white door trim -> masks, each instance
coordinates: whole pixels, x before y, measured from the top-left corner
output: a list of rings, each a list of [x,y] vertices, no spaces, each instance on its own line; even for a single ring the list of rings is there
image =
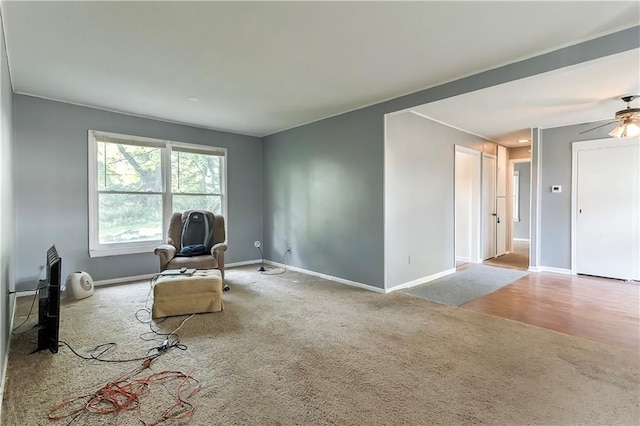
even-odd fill
[[[576,242],[577,220],[577,178],[578,172],[577,168],[578,162],[578,151],[601,149],[616,147],[633,146],[637,144],[638,138],[626,138],[622,139],[614,138],[601,139],[576,142],[572,142],[572,164],[571,207],[571,275],[577,275],[576,264]]]
[[[477,155],[479,156],[483,154],[483,152],[478,150],[473,149],[465,146],[459,145],[455,145],[455,150],[459,152],[462,152],[473,155]]]
[[[454,220],[454,259],[459,260],[456,256],[456,234],[458,229],[456,222],[456,209],[457,207],[455,191],[456,167],[456,157],[455,153],[459,152],[471,155],[478,158],[479,164],[479,174],[478,178],[479,182],[479,198],[480,202],[476,214],[478,219],[478,225],[472,234],[478,235],[474,242],[472,237],[471,244],[475,246],[475,250],[471,250],[472,256],[474,252],[478,255],[474,258],[466,259],[462,261],[468,261],[472,263],[482,263],[482,158],[483,152],[478,150],[459,145],[454,145],[455,150],[454,155]]]
[[[517,163],[531,163],[531,158],[521,158],[519,159],[510,159],[508,166],[508,202],[507,207],[508,215],[507,219],[509,222],[509,229],[508,233],[509,237],[509,241],[508,250],[513,251],[513,240],[523,240],[525,239],[517,239],[513,237],[513,199],[514,189],[513,185],[514,165]],[[530,241],[531,233],[531,210],[532,202],[531,179],[531,173],[530,175],[529,184],[530,188],[529,195],[530,199],[529,224],[529,238],[525,241]]]

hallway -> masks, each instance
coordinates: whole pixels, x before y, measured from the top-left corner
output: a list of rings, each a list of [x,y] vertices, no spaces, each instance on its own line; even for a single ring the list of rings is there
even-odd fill
[[[486,260],[482,263],[493,266],[515,269],[527,270],[529,266],[529,241],[515,240],[513,242],[513,252],[508,254]]]

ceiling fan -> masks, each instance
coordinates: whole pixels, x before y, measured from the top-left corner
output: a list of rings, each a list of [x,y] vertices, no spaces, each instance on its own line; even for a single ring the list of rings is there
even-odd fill
[[[615,113],[615,119],[609,122],[580,133],[583,134],[594,130],[618,122],[622,123],[609,133],[610,136],[619,138],[626,137],[631,137],[640,135],[640,108],[631,108],[631,102],[640,96],[635,95],[633,96],[626,96],[621,98],[622,101],[628,103],[626,108]]]

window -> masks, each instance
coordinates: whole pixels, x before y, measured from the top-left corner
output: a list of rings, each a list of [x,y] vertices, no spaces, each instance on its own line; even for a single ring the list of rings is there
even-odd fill
[[[144,252],[148,252],[167,239],[165,234],[170,215],[174,211],[182,211],[190,209],[205,209],[221,215],[226,211],[224,193],[225,183],[224,179],[225,149],[93,131],[89,131],[89,252],[92,257]]]
[[[203,209],[218,213],[222,213],[222,192],[221,188],[222,182],[221,173],[224,157],[205,153],[185,148],[174,148],[171,153],[171,176],[174,211],[184,211],[190,209]]]

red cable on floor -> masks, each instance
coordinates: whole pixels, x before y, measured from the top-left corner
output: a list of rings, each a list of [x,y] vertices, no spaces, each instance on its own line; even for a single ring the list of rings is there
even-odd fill
[[[188,400],[200,390],[199,381],[192,376],[180,371],[164,371],[152,374],[145,378],[133,379],[132,378],[151,365],[151,360],[145,360],[141,366],[122,375],[107,384],[94,393],[80,396],[67,400],[53,407],[50,411],[48,417],[54,420],[64,419],[85,411],[96,414],[108,414],[124,410],[136,410],[138,419],[142,424],[147,425],[141,417],[141,397],[149,392],[151,383],[160,383],[175,379],[182,379],[176,389],[176,402],[162,413],[163,419],[182,419],[190,417],[193,413],[194,407]],[[183,390],[187,385],[191,385],[192,389],[187,395],[183,395]]]

